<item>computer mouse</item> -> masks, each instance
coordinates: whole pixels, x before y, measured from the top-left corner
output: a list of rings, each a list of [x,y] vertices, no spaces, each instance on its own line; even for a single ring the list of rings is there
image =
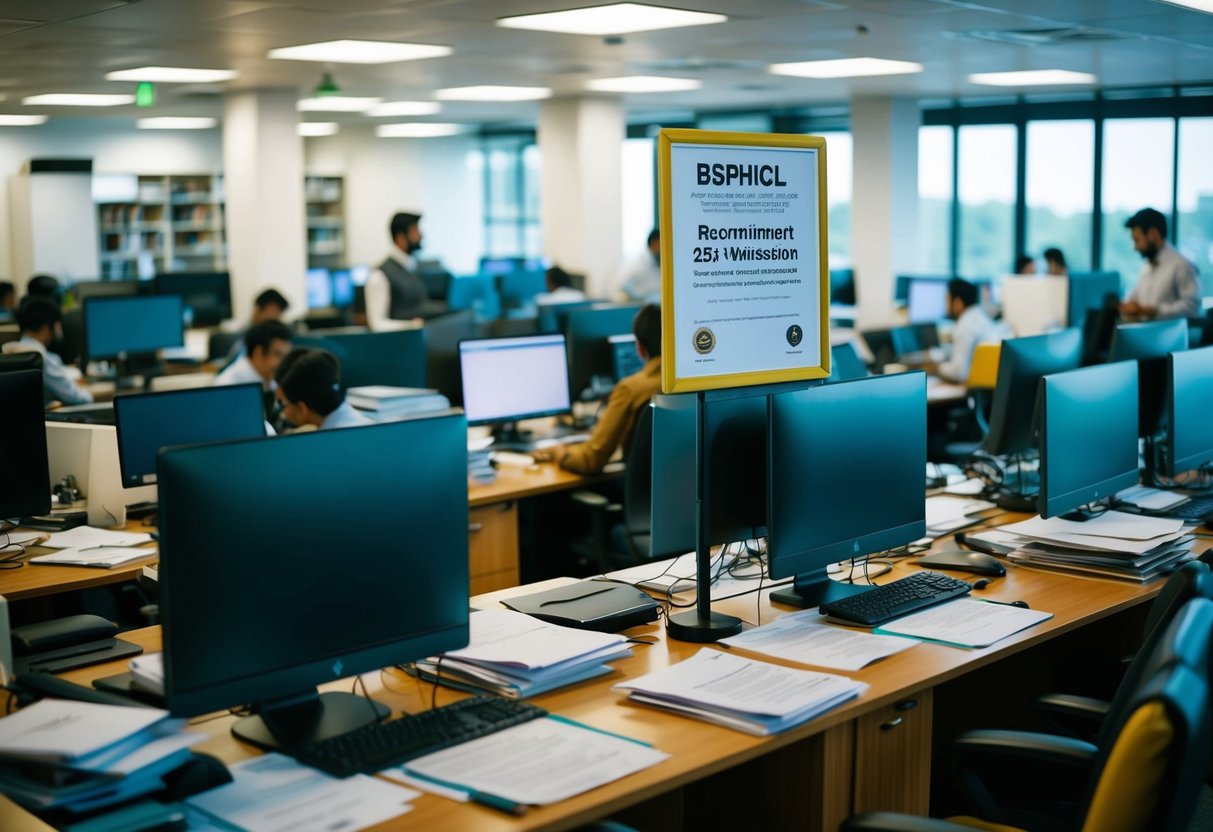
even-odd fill
[[[918,559],[916,563],[920,566],[945,570],[952,570],[992,576],[1002,576],[1006,574],[1006,569],[997,559],[988,554],[965,550],[955,549],[934,552]]]

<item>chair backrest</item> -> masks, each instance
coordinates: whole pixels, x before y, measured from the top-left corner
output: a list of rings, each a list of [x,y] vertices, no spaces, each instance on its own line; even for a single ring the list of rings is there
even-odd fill
[[[976,346],[971,360],[969,374],[966,385],[969,389],[978,389],[993,390],[996,385],[999,361],[1001,350],[1001,343],[981,343]]]
[[[630,548],[634,557],[641,560],[650,559],[648,539],[651,532],[652,478],[653,404],[645,405],[637,415],[627,456],[624,483],[623,518]]]
[[[209,334],[208,341],[208,360],[218,360],[226,357],[235,343],[243,338],[244,332],[239,330],[234,332],[221,330],[217,330]]]

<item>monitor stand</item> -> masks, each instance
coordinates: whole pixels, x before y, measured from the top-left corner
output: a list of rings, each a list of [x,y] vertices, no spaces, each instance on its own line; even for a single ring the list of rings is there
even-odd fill
[[[320,694],[314,690],[307,695],[271,704],[260,704],[258,714],[241,719],[232,726],[232,734],[239,739],[266,750],[281,750],[287,753],[293,748],[344,734],[382,720],[390,714],[390,709],[380,703],[351,693],[331,692]]]
[[[492,433],[493,437],[492,450],[531,452],[537,450],[546,445],[554,444],[564,437],[574,435],[575,431],[559,424],[549,429],[533,430],[520,430],[515,422],[509,422],[494,428]]]
[[[830,579],[825,568],[818,570],[797,574],[792,585],[772,592],[770,597],[773,601],[790,606],[807,609],[818,607],[825,603],[833,602],[874,589],[873,586],[850,584]]]

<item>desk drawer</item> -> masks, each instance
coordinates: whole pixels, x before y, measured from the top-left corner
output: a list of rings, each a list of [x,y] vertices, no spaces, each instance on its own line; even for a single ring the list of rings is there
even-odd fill
[[[473,595],[516,586],[519,582],[518,508],[516,501],[469,509],[469,567],[471,583],[470,590]]]
[[[933,690],[927,689],[913,694],[896,703],[856,719],[855,753],[854,812],[881,811],[897,811],[923,815],[928,814],[929,806]]]

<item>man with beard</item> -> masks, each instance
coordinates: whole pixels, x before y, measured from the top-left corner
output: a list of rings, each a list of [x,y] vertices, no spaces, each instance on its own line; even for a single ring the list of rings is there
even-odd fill
[[[50,298],[31,295],[23,299],[15,315],[21,331],[20,340],[5,344],[3,348],[4,353],[25,352],[39,352],[43,359],[43,385],[45,402],[59,401],[66,405],[85,404],[93,401],[92,394],[78,383],[57,353],[56,345],[63,340],[62,313],[58,305]]]
[[[369,275],[365,289],[367,324],[372,331],[384,331],[415,326],[430,311],[425,286],[418,273],[415,255],[422,245],[422,235],[420,227],[421,214],[400,212],[392,217],[389,228],[393,245],[384,261]]]
[[[1136,285],[1120,307],[1121,315],[1129,319],[1143,319],[1193,317],[1200,313],[1200,291],[1196,268],[1167,242],[1167,222],[1164,214],[1147,207],[1134,215],[1125,223],[1131,232],[1135,249],[1146,261]]]

